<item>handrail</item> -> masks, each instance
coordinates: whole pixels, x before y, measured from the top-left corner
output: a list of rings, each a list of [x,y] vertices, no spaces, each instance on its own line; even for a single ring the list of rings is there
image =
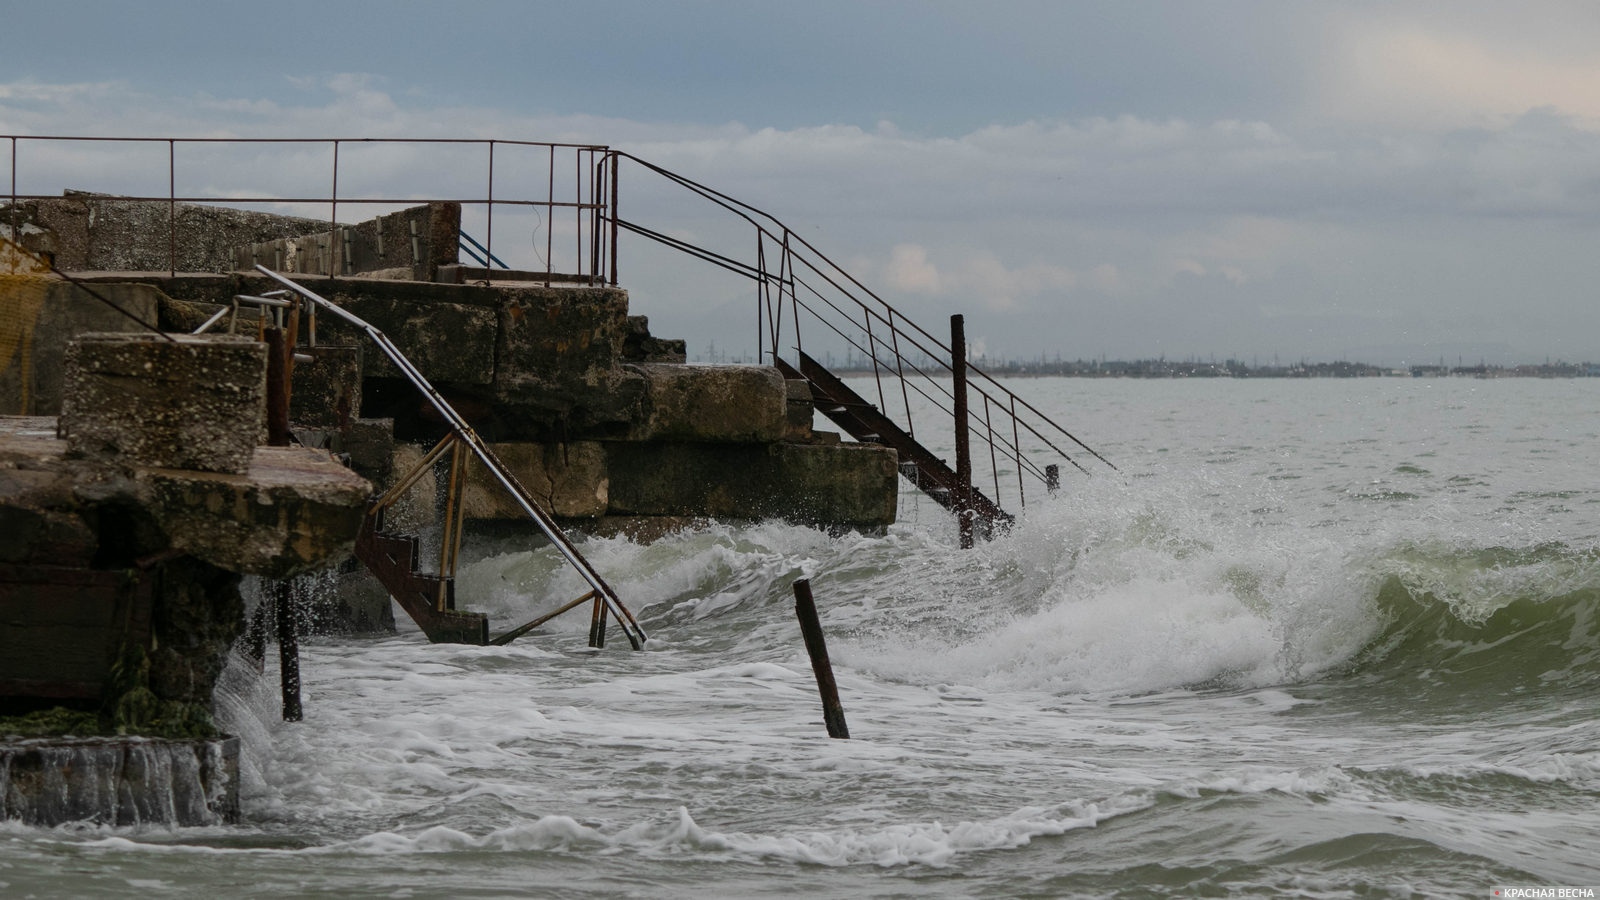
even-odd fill
[[[531,495],[511,473],[465,420],[381,331],[359,317],[284,276],[258,264],[256,270],[362,331],[424,396],[445,421],[460,442],[464,443],[509,493],[557,550],[599,596],[623,629],[633,649],[640,649],[646,639],[645,633],[611,588],[548,515],[531,501]]]
[[[476,263],[489,269],[492,265],[498,265],[501,269],[510,270],[509,266],[481,243],[464,231],[458,231],[458,238],[461,251],[466,252]]]
[[[135,144],[167,147],[158,174],[169,190],[95,194],[98,184],[65,185],[79,188],[95,199],[114,202],[160,204],[165,206],[166,246],[157,252],[153,245],[145,254],[150,269],[164,268],[175,277],[179,270],[179,204],[258,205],[326,205],[329,227],[338,227],[341,206],[412,206],[431,203],[454,203],[484,211],[486,232],[480,249],[485,257],[509,255],[502,248],[495,254],[494,220],[497,209],[543,210],[547,226],[559,215],[571,216],[573,242],[561,253],[575,252],[574,266],[562,270],[599,281],[610,271],[610,284],[616,284],[616,231],[606,226],[615,207],[617,182],[601,171],[610,163],[609,148],[601,144],[466,138],[273,138],[36,135],[0,134],[0,149],[9,144],[9,191],[0,186],[0,201],[9,200],[8,224],[12,235],[18,234],[21,202],[62,200],[62,195],[34,193],[21,189],[29,170],[70,156],[76,145]],[[340,147],[349,145],[442,146],[485,148],[483,189],[455,196],[367,194],[351,196],[348,187],[340,194]],[[319,146],[332,150],[327,194],[306,194],[302,187],[278,196],[257,189],[232,192],[209,184],[205,190],[179,192],[179,180],[191,162],[180,157],[179,150],[186,147],[263,147],[273,144],[293,148]],[[532,177],[545,180],[546,190],[528,195],[496,195],[496,147],[533,152]],[[533,247],[549,274],[556,273],[554,229],[546,226],[543,247]],[[19,162],[27,148],[44,146],[46,153],[30,155],[26,166]],[[132,170],[149,184],[154,182],[154,165],[148,171]],[[340,277],[330,266],[329,279]]]
[[[757,238],[754,262],[747,262],[615,215],[614,225],[754,281],[757,285],[759,350],[774,360],[779,358],[784,330],[792,325],[794,349],[803,349],[801,313],[862,355],[872,368],[880,412],[902,420],[906,432],[915,435],[913,392],[944,413],[954,414],[951,390],[942,379],[953,370],[950,345],[917,324],[773,215],[722,192],[622,151],[613,150],[607,155],[619,162],[625,159],[715,205],[753,230]],[[1029,458],[1023,436],[1087,474],[1089,470],[1063,448],[1070,443],[1114,471],[1116,465],[977,365],[966,364],[969,385],[982,416],[972,427],[978,442],[988,444],[995,491],[999,494],[1000,457],[1016,465],[1018,503],[1025,505],[1024,473],[1051,487],[1050,469]],[[897,383],[900,403],[891,410],[884,387],[884,378]],[[774,261],[767,258],[769,250],[776,252]]]

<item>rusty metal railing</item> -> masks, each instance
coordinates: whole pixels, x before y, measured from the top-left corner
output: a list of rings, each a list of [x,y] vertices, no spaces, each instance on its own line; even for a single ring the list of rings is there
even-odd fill
[[[205,138],[0,135],[0,145],[9,147],[9,209],[10,235],[20,234],[21,204],[31,201],[60,201],[64,196],[27,190],[24,182],[53,178],[76,190],[103,195],[96,200],[164,206],[167,237],[165,268],[173,276],[179,271],[180,205],[199,204],[272,206],[281,209],[326,206],[329,230],[338,229],[341,208],[414,206],[429,203],[460,203],[463,209],[482,210],[485,255],[495,254],[495,210],[542,212],[543,248],[534,240],[530,249],[543,260],[546,280],[557,276],[556,217],[570,215],[573,267],[559,278],[615,284],[616,230],[609,223],[615,205],[617,182],[605,172],[611,151],[603,145],[483,139],[423,138]],[[413,181],[481,179],[481,195],[452,191],[432,195],[388,196],[350,191],[350,161],[351,148],[379,148],[417,153],[425,149],[480,149],[483,154],[477,170],[464,172],[461,164],[419,166]],[[326,194],[209,186],[205,189],[179,190],[180,181],[193,169],[214,168],[224,163],[183,159],[183,152],[199,148],[234,154],[227,183],[252,180],[247,173],[284,169],[277,180],[304,179],[316,167],[308,158],[308,149],[327,148]],[[164,159],[130,160],[128,147],[165,147]],[[165,190],[127,190],[129,180],[140,179],[149,189],[152,177],[165,180]],[[387,160],[384,181],[391,183],[408,177]],[[505,155],[514,149],[524,159],[508,174]],[[116,165],[84,165],[102,154],[115,157]],[[345,168],[341,170],[341,149],[346,151]],[[339,277],[330,266],[329,278]]]
[[[756,282],[757,340],[762,356],[776,362],[784,353],[784,330],[791,330],[792,350],[804,350],[804,325],[812,325],[855,353],[870,367],[879,409],[915,438],[918,420],[936,417],[944,435],[956,411],[954,360],[950,344],[918,325],[774,216],[712,188],[627,153],[611,151],[613,179],[624,160],[710,204],[747,228],[754,238],[752,255],[719,251],[673,235],[666,230],[614,216],[614,225]],[[989,455],[989,474],[997,501],[1002,492],[1001,477],[1015,475],[1014,495],[1019,506],[1026,506],[1028,477],[1053,490],[1057,467],[1047,458],[1060,458],[1086,474],[1089,470],[1063,448],[1068,445],[1113,470],[1115,466],[1036,407],[969,361],[965,371],[975,400],[971,414],[973,438]]]

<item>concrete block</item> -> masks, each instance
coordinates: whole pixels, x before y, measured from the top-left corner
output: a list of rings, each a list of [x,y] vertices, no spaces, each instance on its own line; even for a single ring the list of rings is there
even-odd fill
[[[340,292],[331,298],[385,333],[408,359],[432,382],[465,385],[489,385],[493,382],[495,360],[497,324],[494,310],[479,306],[441,302],[418,302],[408,297],[386,297],[375,293],[345,294],[354,288],[349,282],[341,282]],[[400,372],[378,351],[365,356],[364,365],[368,377],[400,377]]]
[[[629,362],[683,364],[687,359],[685,340],[660,338],[651,335],[648,326],[648,317],[642,316],[628,316],[626,333],[623,348],[623,358]]]
[[[344,429],[359,415],[361,401],[362,350],[360,346],[324,346],[314,347],[296,347],[296,353],[312,356],[311,361],[296,361],[293,371],[290,404],[290,421],[297,425],[329,429]]]
[[[635,440],[669,440],[693,442],[763,442],[783,439],[788,427],[787,393],[784,380],[776,368],[761,366],[638,364],[626,367],[644,375],[648,380],[644,417],[636,424],[629,438]]]
[[[545,511],[559,518],[595,518],[605,514],[609,503],[609,477],[604,446],[595,442],[572,442],[565,444],[503,443],[492,444],[491,449],[518,481],[530,492]],[[465,498],[467,518],[479,519],[525,519],[526,515],[489,471],[475,460],[470,468]]]
[[[0,744],[0,792],[0,820],[15,820],[32,827],[51,827],[74,823],[108,826],[215,826],[239,822],[239,739],[166,740],[140,737],[10,739]]]
[[[616,442],[606,444],[610,484],[609,515],[692,516],[743,519],[777,518],[800,523],[877,529],[894,521],[898,490],[897,456],[893,450],[876,445],[657,443]]]
[[[178,335],[169,340],[154,334],[99,334],[82,335],[68,347],[61,422],[71,456],[122,464],[240,474],[249,470],[265,408],[266,345],[241,336]]]
[[[161,294],[154,286],[134,283],[100,283],[92,289],[112,305],[97,300],[85,290],[67,281],[25,279],[0,281],[0,307],[8,311],[0,319],[0,415],[59,415],[61,408],[62,379],[68,341],[84,333],[149,333],[138,322],[156,325]]]
[[[809,440],[812,435],[812,426],[815,414],[815,407],[808,381],[801,379],[785,380],[786,394],[786,419],[784,436],[786,440],[804,442]]]
[[[350,468],[375,485],[389,485],[394,463],[395,446],[394,433],[394,423],[392,419],[354,419],[340,435],[338,450],[348,455]]]
[[[168,469],[135,469],[135,480],[148,500],[150,512],[171,547],[227,571],[282,578],[330,566],[351,555],[372,485],[324,452],[295,447],[258,447],[247,478],[214,473],[175,471]]]

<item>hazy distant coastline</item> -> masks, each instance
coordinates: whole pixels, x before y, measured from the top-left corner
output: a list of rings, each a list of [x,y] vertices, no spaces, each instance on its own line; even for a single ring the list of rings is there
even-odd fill
[[[996,360],[980,358],[971,362],[991,375],[1014,377],[1155,378],[1314,378],[1401,377],[1554,378],[1600,377],[1600,364],[1588,362],[1570,363],[1561,361],[1503,366],[1482,364],[1469,366],[1437,364],[1391,367],[1343,361],[1327,362],[1299,362],[1288,365],[1250,365],[1237,360],[1211,361],[1151,359],[1133,360]],[[832,366],[840,374],[867,374],[873,371],[872,364],[857,358]],[[932,371],[926,361],[917,364],[926,370]]]

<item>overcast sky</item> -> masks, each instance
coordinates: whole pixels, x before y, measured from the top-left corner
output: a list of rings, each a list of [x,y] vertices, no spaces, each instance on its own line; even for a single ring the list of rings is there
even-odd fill
[[[662,0],[531,2],[104,2],[0,0],[0,134],[466,137],[596,142],[624,149],[771,211],[904,310],[936,329],[950,312],[966,312],[969,332],[992,355],[1353,360],[1377,362],[1600,360],[1600,5],[1592,2],[1446,3],[1158,2],[666,2]],[[623,282],[657,334],[691,338],[691,348],[753,346],[753,290],[733,280],[652,267],[653,253],[641,249],[623,258]]]

